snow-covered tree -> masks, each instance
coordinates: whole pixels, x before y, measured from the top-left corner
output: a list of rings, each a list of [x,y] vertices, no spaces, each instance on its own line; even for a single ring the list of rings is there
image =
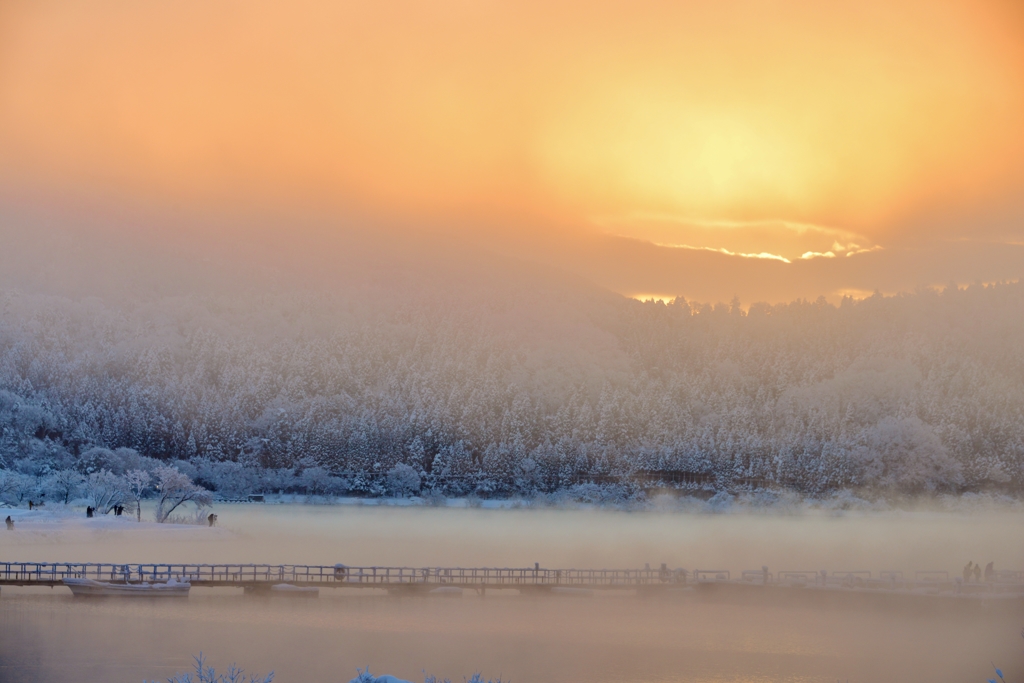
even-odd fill
[[[91,473],[85,481],[84,486],[86,493],[90,500],[93,508],[100,514],[107,514],[116,507],[124,504],[130,499],[130,495],[127,484],[123,478],[107,470],[102,470]]]
[[[134,503],[137,516],[137,521],[141,523],[141,501],[150,484],[152,477],[147,471],[135,469],[137,470],[130,470],[123,475],[126,488]]]
[[[340,478],[332,476],[326,469],[318,466],[312,466],[304,469],[299,479],[307,494],[311,496],[320,496],[339,493],[342,486]]]
[[[0,501],[9,503],[17,500],[17,494],[21,481],[26,476],[17,472],[6,470],[0,470]]]
[[[80,491],[85,481],[85,476],[73,469],[62,469],[51,472],[43,482],[44,489],[51,495],[51,499],[60,501],[66,504]]]
[[[388,471],[387,478],[388,489],[394,496],[401,497],[405,497],[418,491],[421,484],[421,480],[420,476],[415,469],[410,466],[403,463],[398,463]]]
[[[144,305],[0,291],[0,469],[29,477],[13,503],[58,470],[125,473],[169,464],[202,486],[231,497],[259,490],[310,491],[350,490],[371,496],[392,491],[389,475],[401,463],[422,480],[401,490],[450,495],[508,495],[646,482],[669,486],[723,488],[769,485],[816,493],[849,487],[899,493],[1024,488],[1024,286],[1014,283],[827,303],[823,300],[751,305],[746,314],[735,304],[660,303],[584,295],[570,308],[551,298],[523,299],[521,293],[436,299],[417,292],[386,307],[361,304],[341,295],[155,297]]]
[[[155,519],[159,523],[166,522],[171,514],[181,506],[187,503],[192,503],[199,509],[212,505],[212,494],[204,488],[193,483],[189,477],[174,467],[158,467],[155,473],[156,482],[157,502]]]

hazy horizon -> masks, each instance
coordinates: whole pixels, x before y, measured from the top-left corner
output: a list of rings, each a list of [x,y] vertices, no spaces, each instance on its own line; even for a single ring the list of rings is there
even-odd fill
[[[626,296],[772,303],[911,291],[916,287],[1018,280],[1024,263],[1024,15],[1012,1],[876,2],[823,6],[798,0],[772,5],[746,0],[714,4],[603,3],[427,4],[410,1],[388,10],[307,0],[285,11],[270,3],[149,3],[144,7],[113,0],[99,4],[13,1],[0,9],[0,222],[14,234],[50,225],[86,237],[106,231],[158,249],[170,239],[201,252],[205,241],[318,243],[322,235],[389,232],[391,241],[462,243],[470,253],[493,252],[552,268]]]

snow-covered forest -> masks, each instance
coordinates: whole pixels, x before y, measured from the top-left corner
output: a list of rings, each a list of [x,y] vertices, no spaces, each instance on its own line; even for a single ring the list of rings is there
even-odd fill
[[[234,297],[191,294],[113,302],[101,298],[7,291],[0,295],[0,464],[9,472],[48,482],[61,472],[120,474],[170,463],[222,497],[277,490],[312,494],[501,496],[556,491],[583,484],[630,487],[658,484],[721,489],[778,485],[813,494],[838,489],[914,492],[1020,488],[1024,482],[1024,284],[1003,284],[853,300],[751,306],[645,302],[608,295],[559,300],[544,312],[544,291],[521,297],[461,296],[449,307],[414,297],[382,305],[319,293]]]

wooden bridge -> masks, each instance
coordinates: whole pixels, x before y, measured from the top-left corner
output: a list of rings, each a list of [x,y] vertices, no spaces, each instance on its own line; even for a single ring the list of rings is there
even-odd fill
[[[905,574],[901,571],[780,571],[772,574],[766,568],[744,571],[737,575],[726,569],[669,569],[665,564],[656,569],[547,569],[535,564],[532,568],[354,567],[339,565],[46,563],[0,562],[0,586],[62,587],[64,578],[84,578],[113,583],[160,583],[172,579],[189,582],[195,587],[239,588],[259,592],[281,584],[304,587],[382,589],[394,593],[417,593],[442,588],[459,588],[479,591],[508,589],[542,592],[560,589],[657,591],[754,586],[779,589],[806,589],[810,591],[846,591],[1024,599],[1024,571],[1000,571],[987,582],[966,582],[943,571],[922,571]]]
[[[536,565],[532,568],[351,567],[343,565],[181,564],[28,563],[0,563],[0,586],[61,586],[64,578],[85,578],[107,582],[139,583],[144,582],[186,581],[197,587],[223,587],[262,588],[284,583],[297,586],[332,588],[371,588],[391,590],[430,589],[441,587],[457,587],[471,589],[538,589],[558,587],[597,589],[631,589],[685,584],[687,573],[683,570],[658,569],[624,570],[594,569],[543,569]]]

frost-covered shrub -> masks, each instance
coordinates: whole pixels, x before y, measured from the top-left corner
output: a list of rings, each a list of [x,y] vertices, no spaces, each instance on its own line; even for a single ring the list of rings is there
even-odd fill
[[[172,678],[168,679],[168,683],[272,683],[274,676],[273,671],[264,676],[254,674],[248,674],[242,669],[233,664],[229,666],[226,672],[218,674],[214,668],[206,665],[204,655],[202,653],[194,657],[194,672],[178,674]]]
[[[122,475],[126,472],[134,469],[139,470],[152,471],[161,464],[158,460],[139,454],[135,449],[121,447],[113,450],[101,447],[92,447],[82,453],[75,463],[78,470],[86,475],[101,471],[108,471],[116,475]]]
[[[737,498],[727,491],[720,491],[709,498],[705,504],[708,512],[727,512],[732,509],[732,503]]]
[[[194,465],[196,483],[215,491],[220,498],[239,498],[254,492],[261,491],[259,471],[255,468],[245,467],[241,462],[231,461],[212,461],[200,458]]]
[[[167,516],[163,519],[163,523],[168,524],[183,525],[204,526],[208,526],[208,512],[204,509],[196,509],[189,512],[183,512],[180,514],[172,514]]]
[[[329,496],[341,494],[345,488],[345,483],[340,477],[332,476],[329,471],[322,467],[313,466],[304,468],[300,477],[298,478],[307,495],[312,496]]]
[[[475,673],[468,679],[464,679],[466,683],[502,683],[502,679],[500,677],[497,679],[484,679],[480,673]],[[429,674],[425,679],[424,683],[452,683],[451,679],[443,679],[443,681]]]
[[[861,481],[873,487],[914,492],[919,491],[933,492],[940,487],[960,484],[963,479],[961,465],[952,458],[936,432],[917,417],[900,418],[885,417],[863,431],[853,456],[862,471]]]
[[[850,491],[845,489],[836,492],[832,495],[820,501],[819,504],[822,509],[842,511],[868,511],[874,509],[875,505],[869,501],[856,495]]]
[[[357,677],[353,679],[349,683],[410,683],[410,682],[390,675],[372,676],[368,667],[365,669],[357,669]]]
[[[620,506],[628,506],[643,499],[643,492],[622,484],[600,484],[587,482],[566,487],[559,497],[562,501],[569,501],[597,505]]]
[[[411,682],[388,675],[373,676],[368,669],[357,669],[357,677],[353,679],[348,683],[409,683]],[[484,679],[480,673],[475,673],[468,679],[464,679],[466,683],[502,683],[501,677],[495,680],[489,679]],[[423,683],[452,683],[451,679],[439,679],[431,675],[426,675]]]
[[[440,492],[432,491],[423,496],[424,503],[429,506],[434,507],[446,507],[448,504],[448,498]]]
[[[403,463],[398,463],[388,472],[387,479],[388,487],[391,494],[397,497],[405,497],[410,495],[419,491],[421,484],[421,479],[419,473],[412,467]]]

